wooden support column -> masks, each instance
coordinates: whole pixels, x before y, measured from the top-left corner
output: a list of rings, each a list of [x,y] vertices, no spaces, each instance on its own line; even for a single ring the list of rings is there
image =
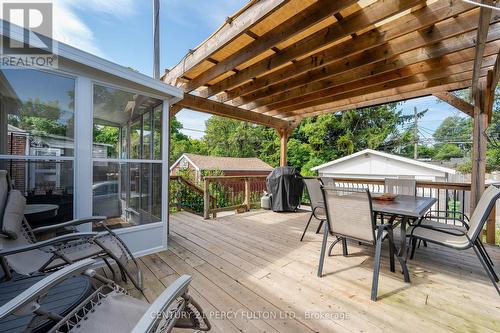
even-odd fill
[[[245,195],[244,204],[246,207],[246,211],[250,211],[251,207],[251,180],[248,178],[246,178],[245,181]]]
[[[493,208],[488,219],[487,225],[486,228],[486,242],[489,244],[495,245],[496,243],[496,208],[494,205]]]
[[[478,85],[477,92],[473,94],[475,97],[474,104],[473,135],[472,168],[471,183],[471,212],[473,212],[484,190],[485,186],[486,160],[486,153],[487,141],[485,133],[488,126],[488,116],[493,105],[493,98],[494,90],[492,91],[491,87],[493,79],[493,72],[489,70],[486,81],[481,81]]]
[[[287,144],[289,136],[291,132],[290,130],[286,129],[279,129],[278,132],[280,136],[280,166],[287,166]]]
[[[210,205],[210,198],[209,187],[209,183],[208,179],[204,179],[204,185],[203,189],[204,197],[204,219],[209,219]]]

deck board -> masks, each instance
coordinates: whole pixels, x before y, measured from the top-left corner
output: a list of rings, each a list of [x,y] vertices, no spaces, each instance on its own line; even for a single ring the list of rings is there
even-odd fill
[[[323,278],[316,278],[316,272],[322,236],[314,233],[316,225],[312,225],[303,242],[298,242],[309,213],[281,214],[265,211],[253,211],[248,213],[223,217],[215,221],[206,221],[195,215],[183,212],[171,215],[169,250],[141,258],[140,262],[145,282],[144,297],[151,302],[167,286],[182,274],[192,275],[191,293],[212,318],[213,332],[353,332],[408,331],[410,325],[414,331],[498,332],[500,328],[500,300],[472,251],[455,251],[430,244],[427,248],[418,248],[415,260],[409,262],[412,283],[404,283],[401,272],[390,273],[386,246],[384,247],[379,286],[379,301],[370,302],[370,293],[374,249],[349,242],[349,257],[342,257],[340,245],[333,256],[326,259]],[[487,246],[496,267],[500,267],[500,248]]]

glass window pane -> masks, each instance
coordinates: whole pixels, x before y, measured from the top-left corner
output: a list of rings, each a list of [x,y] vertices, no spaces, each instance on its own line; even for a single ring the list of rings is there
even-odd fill
[[[107,224],[114,228],[120,228],[151,223],[157,222],[161,222],[161,163],[98,162],[94,162],[93,171],[94,178],[93,185],[93,215],[108,216]]]
[[[120,136],[120,128],[113,126],[98,125],[94,125],[93,130],[94,139],[93,150],[93,157],[98,158],[118,158],[118,152]]]
[[[141,121],[137,121],[133,123],[132,124],[130,128],[130,158],[133,159],[140,159],[141,157]]]
[[[142,158],[145,159],[152,159],[151,152],[152,135],[151,124],[152,117],[150,112],[143,114],[143,139]]]
[[[21,191],[27,200],[27,206],[25,212],[27,220],[32,227],[36,227],[55,224],[71,220],[73,219],[73,161],[50,161],[30,160],[26,161],[14,160],[0,160],[0,169],[8,171],[11,178],[13,188]]]
[[[152,121],[154,109],[161,104],[161,100],[137,94],[124,91],[116,88],[94,85],[94,104],[93,108],[94,130],[94,145],[99,145],[100,149],[95,149],[94,157],[100,157],[97,152],[106,152],[108,157],[116,157],[134,159],[152,159]],[[154,128],[160,132],[155,134],[161,137],[161,123],[159,128]]]
[[[68,77],[30,69],[1,69],[0,74],[0,154],[14,155],[47,156],[74,156],[74,104],[75,80]]]
[[[154,125],[153,140],[153,148],[154,152],[153,155],[153,159],[159,160],[162,159],[161,151],[162,133],[162,105],[159,106],[154,109],[154,122],[153,127]]]

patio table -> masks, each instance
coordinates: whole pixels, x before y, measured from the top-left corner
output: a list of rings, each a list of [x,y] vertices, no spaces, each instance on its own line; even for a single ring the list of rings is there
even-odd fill
[[[405,282],[410,282],[409,273],[407,268],[405,255],[406,251],[406,231],[408,220],[411,219],[420,220],[429,209],[437,202],[437,198],[422,197],[407,195],[398,195],[393,201],[387,201],[372,199],[372,208],[375,213],[391,216],[389,223],[393,223],[396,217],[401,217],[400,230],[400,247],[397,255],[400,262],[402,263]]]
[[[56,216],[59,208],[59,206],[54,204],[27,204],[24,213],[25,217],[32,227],[37,227],[42,226],[44,222]]]

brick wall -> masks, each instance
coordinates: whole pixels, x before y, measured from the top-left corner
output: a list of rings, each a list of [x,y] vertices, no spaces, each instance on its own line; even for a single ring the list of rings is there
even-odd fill
[[[9,165],[10,177],[15,188],[20,190],[24,192],[26,189],[26,162],[22,161],[16,161]],[[26,143],[27,137],[23,135],[11,135],[9,134],[7,142],[8,146],[8,155],[26,155]]]

